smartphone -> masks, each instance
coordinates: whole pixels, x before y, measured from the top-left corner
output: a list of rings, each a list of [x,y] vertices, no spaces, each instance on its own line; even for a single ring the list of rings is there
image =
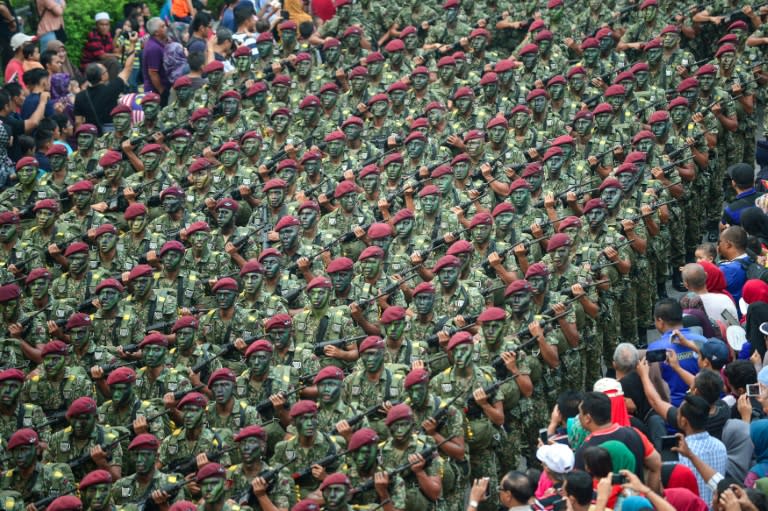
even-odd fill
[[[746,393],[748,397],[759,397],[760,395],[760,385],[758,384],[748,384],[746,387]]]
[[[646,359],[648,363],[662,362],[666,361],[667,355],[665,349],[657,349],[655,350],[648,350],[646,353]]]
[[[628,482],[628,478],[622,474],[614,474],[612,475],[611,484],[614,485],[619,485],[624,484]]]
[[[661,437],[662,443],[662,450],[670,450],[674,447],[677,447],[679,440],[676,435],[667,435]]]
[[[548,442],[548,433],[547,428],[541,428],[539,431],[539,437],[542,443],[546,445]]]

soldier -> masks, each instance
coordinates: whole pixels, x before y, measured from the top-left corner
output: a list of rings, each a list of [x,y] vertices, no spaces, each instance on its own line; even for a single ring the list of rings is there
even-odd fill
[[[144,114],[142,122],[135,127],[138,136],[143,137],[153,134],[158,131],[161,127],[158,123],[158,117],[161,110],[160,104],[161,96],[154,92],[146,92],[142,98],[141,102],[142,110]]]
[[[95,396],[92,383],[88,380],[82,368],[67,366],[67,358],[69,354],[69,348],[65,343],[59,340],[53,340],[43,346],[40,351],[44,372],[33,376],[25,382],[22,392],[24,401],[40,403],[44,411],[48,415],[65,410],[73,398],[77,396]]]
[[[318,408],[315,402],[307,400],[300,400],[290,408],[290,416],[296,428],[296,436],[280,442],[275,446],[275,453],[271,460],[271,464],[282,465],[288,462],[293,462],[295,491],[297,499],[303,498],[310,493],[318,489],[321,480],[328,480],[326,474],[341,469],[343,465],[339,456],[326,467],[318,466],[313,466],[316,461],[329,455],[340,453],[340,449],[332,437],[318,429]]]
[[[169,498],[167,487],[179,487],[179,482],[186,481],[180,474],[164,473],[157,469],[156,464],[160,442],[153,434],[143,433],[135,437],[127,448],[135,460],[135,472],[116,481],[111,490],[111,496],[114,503],[119,506],[134,504],[140,507],[148,505],[150,500],[156,504],[165,505],[174,500],[182,500],[184,496],[183,485],[179,494]]]
[[[72,209],[58,217],[62,225],[66,225],[66,229],[68,237],[83,235],[103,224],[108,222],[105,217],[91,207],[94,188],[93,183],[88,180],[82,180],[71,185],[67,189],[72,201]]]
[[[98,161],[99,166],[103,168],[105,179],[96,186],[92,197],[93,208],[100,212],[114,225],[125,227],[121,214],[128,206],[128,202],[125,196],[125,183],[123,176],[125,165],[122,152],[107,150]]]
[[[142,331],[160,330],[167,333],[177,317],[177,306],[175,294],[163,289],[153,289],[153,268],[147,264],[141,264],[133,267],[129,273],[126,283],[130,286],[132,293],[125,298],[125,303],[130,304],[136,313]]]
[[[196,220],[197,215],[185,209],[185,192],[179,187],[172,186],[162,191],[160,195],[161,206],[164,212],[163,214],[153,220],[150,228],[154,234],[161,238],[166,240],[175,239],[179,234],[181,230],[189,225]]]
[[[272,294],[264,292],[263,287],[265,270],[261,263],[254,259],[249,259],[242,267],[239,273],[243,283],[243,292],[238,296],[237,305],[249,311],[249,313],[264,319],[268,319],[275,316],[276,314],[287,313],[286,302],[279,294]]]
[[[58,202],[54,199],[43,199],[36,202],[32,209],[35,219],[35,225],[24,232],[22,236],[22,242],[29,246],[31,251],[34,251],[41,260],[47,255],[51,253],[51,245],[55,245],[54,252],[62,250],[58,245],[65,246],[75,240],[67,237],[67,233],[59,229],[57,222],[60,210]],[[55,259],[55,263],[61,263],[59,259]],[[56,265],[51,265],[57,270]],[[24,215],[19,215],[21,219]]]
[[[224,81],[224,63],[215,59],[203,66],[202,71],[206,78],[206,83],[195,91],[193,101],[196,105],[200,105],[206,109],[210,109],[216,107],[216,101],[222,92],[222,85]]]
[[[313,375],[317,373],[319,366],[317,357],[314,357],[311,347],[305,344],[301,346],[296,345],[292,335],[292,318],[287,312],[270,316],[264,323],[265,336],[272,342],[274,349],[271,365],[278,367],[282,366],[290,368],[291,374],[291,382],[295,384],[297,380],[304,383]]]
[[[229,368],[220,368],[212,373],[207,384],[208,388],[214,396],[214,401],[208,404],[205,415],[205,422],[222,440],[225,445],[231,445],[235,432],[252,423],[262,422],[259,413],[256,408],[251,406],[244,400],[238,400],[235,396],[235,388],[236,376]],[[239,463],[240,459],[236,451],[229,456],[233,463]]]
[[[98,415],[100,424],[109,425],[122,433],[124,432],[151,433],[159,437],[165,437],[168,432],[168,428],[162,417],[165,410],[159,400],[141,400],[135,393],[136,373],[132,368],[123,366],[112,371],[106,379],[107,391],[102,393],[110,398],[99,407]],[[91,374],[97,382],[101,391],[104,381],[104,370],[98,366],[94,366],[91,370]],[[135,470],[134,459],[130,458],[128,465],[131,469],[126,470],[126,474]],[[131,449],[127,438],[122,443],[125,448]]]
[[[119,149],[122,142],[130,137],[133,131],[131,126],[132,118],[131,120],[132,112],[131,107],[122,103],[118,103],[109,113],[111,119],[114,127],[114,131],[106,132],[100,137],[96,143],[97,149]]]
[[[405,299],[400,286],[400,282],[393,277],[386,275],[383,270],[385,253],[381,247],[372,244],[360,254],[358,260],[362,274],[353,278],[351,297],[354,301],[350,306],[350,315],[363,330],[371,335],[380,333],[380,329],[374,326],[379,315],[379,308],[385,309],[391,305],[405,305]],[[391,233],[391,228],[385,224],[377,224],[386,227]],[[385,291],[389,294],[382,295]]]
[[[32,269],[25,280],[25,284],[31,296],[31,300],[25,303],[23,307],[25,314],[29,315],[39,311],[44,311],[43,318],[56,323],[56,328],[63,326],[67,319],[73,313],[73,308],[72,304],[65,301],[57,300],[53,300],[49,291],[51,286],[52,274],[45,268],[41,267]]]
[[[345,379],[342,394],[343,400],[359,413],[379,404],[384,409],[385,404],[399,399],[403,375],[388,368],[384,365],[385,343],[380,336],[367,336],[360,345],[359,350],[362,367],[356,370]],[[388,437],[387,430],[383,424],[383,417],[379,416],[369,417],[371,427],[384,438]]]
[[[67,364],[72,366],[81,368],[86,374],[90,374],[91,368],[96,365],[111,363],[113,357],[107,350],[105,346],[96,343],[94,339],[94,332],[92,320],[90,315],[80,312],[75,312],[67,319],[63,329],[58,330],[62,333],[59,337],[68,338],[72,347],[71,354],[68,358]]]
[[[80,177],[92,174],[96,169],[98,161],[95,145],[96,138],[99,130],[95,125],[88,123],[83,123],[75,129],[74,134],[77,140],[77,150],[70,155],[67,164],[68,171]]]
[[[169,171],[173,179],[180,183],[187,180],[186,171],[191,164],[195,160],[195,155],[200,154],[210,145],[210,127],[207,123],[204,128],[195,128],[195,136],[193,140],[191,132],[182,128],[174,130],[168,137],[168,145],[171,150],[167,157],[170,166]],[[198,126],[205,121],[200,119],[200,114],[195,115],[201,109],[197,109],[190,120]]]
[[[338,432],[340,436],[335,439],[346,444],[354,431],[347,421],[355,416],[356,411],[342,399],[342,389],[345,376],[342,370],[334,366],[327,366],[315,374],[313,382],[317,389],[318,405],[318,430]],[[363,417],[357,425],[367,424],[367,417]]]
[[[460,316],[473,316],[479,313],[482,309],[484,301],[478,290],[472,286],[468,286],[458,280],[463,265],[460,259],[453,255],[444,255],[435,265],[432,269],[432,273],[439,278],[440,286],[440,291],[436,296],[434,308],[436,315],[441,316],[453,317]]]
[[[401,306],[390,306],[383,312],[379,321],[385,341],[385,365],[394,371],[407,372],[415,361],[426,361],[428,354],[428,350],[423,340],[415,341],[411,338],[406,317],[406,309]]]
[[[0,264],[0,283],[7,283],[21,276],[26,269],[41,267],[40,255],[39,251],[33,250],[28,243],[20,240],[20,225],[21,221],[18,215],[11,211],[1,211],[0,216],[0,253],[2,257]]]
[[[190,374],[190,382],[195,386],[201,385],[200,381],[207,381],[210,374],[221,368],[221,363],[211,351],[211,347],[206,344],[197,344],[195,341],[197,337],[198,321],[194,316],[185,315],[178,318],[171,329],[171,335],[175,335],[176,342],[174,347],[169,352],[168,364],[181,372],[186,368],[196,368],[203,360],[208,362],[198,372]]]
[[[164,146],[155,143],[151,143],[143,146],[139,153],[139,160],[134,165],[136,172],[125,179],[125,190],[124,195],[131,204],[141,195],[148,198],[146,202],[152,206],[154,196],[158,197],[162,190],[171,185],[177,179],[171,176],[171,167],[170,162],[164,161],[166,150]],[[154,218],[160,215],[159,208],[153,207],[150,215]]]
[[[405,483],[406,503],[405,510],[412,511],[419,509],[435,510],[444,508],[440,499],[442,488],[441,476],[444,470],[442,460],[437,456],[431,459],[422,455],[421,451],[428,447],[433,447],[431,439],[414,432],[415,424],[412,409],[406,404],[402,403],[391,407],[388,411],[385,421],[390,437],[381,447],[381,466],[389,471],[407,462],[411,469],[402,476]]]
[[[280,510],[286,510],[290,507],[292,486],[292,482],[285,473],[277,470],[281,467],[273,467],[265,463],[267,434],[260,425],[250,425],[243,428],[235,435],[234,440],[238,445],[242,463],[230,466],[227,471],[227,478],[236,501],[241,505],[247,504],[257,511],[276,508]],[[271,479],[265,479],[266,474],[276,472]]]
[[[40,180],[41,185],[49,186],[55,192],[57,196],[66,196],[67,187],[71,186],[79,180],[80,176],[75,172],[70,173],[67,167],[68,154],[66,146],[59,144],[54,144],[44,153],[48,160],[50,168],[50,172],[44,175]]]
[[[118,250],[125,253],[134,260],[139,260],[146,257],[148,252],[158,250],[159,246],[159,237],[152,234],[148,227],[150,223],[150,218],[149,213],[145,205],[141,203],[134,203],[127,207],[123,216],[129,228],[128,232],[122,233],[118,241]]]
[[[174,298],[177,306],[181,308],[200,307],[207,307],[211,305],[209,297],[204,296],[203,282],[197,272],[181,269],[186,249],[183,244],[175,240],[171,240],[164,243],[159,252],[159,257],[163,271],[154,273],[153,280],[153,285],[155,289],[164,291]]]
[[[46,425],[46,418],[42,408],[36,403],[23,401],[21,392],[25,377],[24,372],[15,368],[11,368],[0,371],[0,435],[5,441],[9,441],[14,434],[19,432],[19,425],[39,431],[45,442],[48,438],[50,433],[50,424]]]
[[[241,94],[235,90],[227,90],[218,98],[221,105],[223,116],[214,120],[211,130],[211,140],[214,145],[222,144],[229,135],[235,133],[245,133],[249,128],[246,124],[246,119],[241,113]]]
[[[442,499],[447,509],[460,510],[463,504],[462,496],[466,489],[469,472],[468,451],[465,444],[462,412],[454,406],[458,397],[446,402],[434,395],[430,395],[429,386],[430,373],[425,369],[417,368],[410,371],[404,381],[404,390],[409,399],[414,421],[435,444],[439,446],[439,452],[444,462],[443,487]]]
[[[290,368],[271,364],[274,348],[270,341],[259,339],[249,345],[244,354],[247,368],[237,377],[234,387],[236,397],[249,405],[249,408],[260,407],[258,411],[266,419],[277,419],[264,424],[268,435],[267,453],[271,456],[277,443],[285,437],[285,430],[290,423],[288,402],[285,396],[292,388]]]
[[[181,267],[182,272],[193,272],[199,275],[213,277],[220,275],[232,275],[234,270],[231,257],[227,254],[213,250],[210,241],[211,236],[209,225],[203,221],[195,221],[184,229],[184,234],[189,244],[189,249],[185,251]]]
[[[176,404],[176,408],[181,415],[180,427],[162,440],[157,460],[161,464],[160,468],[183,464],[188,461],[194,460],[196,456],[202,453],[209,455],[222,451],[222,442],[218,435],[205,426],[203,420],[208,401],[205,396],[197,392],[190,392]],[[227,454],[223,453],[221,462],[226,462]]]
[[[122,358],[127,356],[122,347],[131,344],[138,343],[143,333],[140,327],[140,320],[130,304],[123,303],[122,296],[124,289],[121,283],[114,279],[104,279],[95,287],[94,294],[98,299],[98,309],[94,316],[94,337],[103,343],[106,339],[105,345],[111,353],[115,353]]]
[[[431,391],[446,400],[458,393],[462,396],[467,396],[470,390],[475,389],[471,394],[474,406],[469,409],[464,424],[470,457],[470,477],[496,477],[498,460],[495,450],[498,446],[500,435],[499,426],[504,423],[503,396],[496,393],[488,396],[483,388],[496,379],[487,369],[477,366],[472,360],[474,351],[472,336],[469,332],[461,331],[451,336],[447,349],[453,358],[453,367],[447,369],[435,376],[430,383]],[[498,498],[498,494],[491,490],[490,501]],[[473,431],[470,436],[467,431]]]
[[[198,343],[207,343],[216,349],[225,349],[237,339],[245,339],[261,333],[261,325],[257,322],[258,318],[235,304],[238,291],[238,285],[236,281],[228,276],[218,280],[212,288],[212,292],[215,297],[217,308],[210,311],[201,318],[198,333]],[[222,361],[223,366],[231,369],[237,373],[242,372],[245,368],[239,353],[235,352],[229,348]]]
[[[75,242],[68,245],[63,255],[67,263],[67,271],[53,281],[51,288],[51,294],[54,299],[64,301],[73,307],[92,297],[95,293],[93,289],[99,280],[94,278],[94,272],[89,269],[89,246],[82,242]]]
[[[105,223],[96,228],[94,232],[93,239],[97,249],[90,254],[89,266],[97,278],[107,278],[121,275],[124,272],[128,272],[136,265],[135,261],[131,259],[125,254],[117,250],[118,233],[117,229],[113,224]]]
[[[7,332],[7,337],[2,340],[2,355],[7,358],[10,366],[26,367],[30,361],[37,363],[41,361],[40,349],[47,336],[47,326],[44,318],[39,314],[22,316],[23,309],[20,288],[14,283],[0,286],[0,320],[2,320],[2,326]]]
[[[137,371],[135,390],[137,397],[142,400],[165,400],[169,394],[182,390],[190,389],[191,385],[186,377],[176,369],[166,365],[166,359],[168,351],[168,341],[164,335],[155,332],[144,336],[138,347],[142,355],[142,361],[145,365]]]
[[[79,484],[78,488],[83,499],[82,505],[84,509],[95,511],[108,511],[113,508],[113,503],[111,493],[113,479],[109,472],[105,470],[94,470],[83,477]]]
[[[117,433],[96,423],[97,405],[91,397],[79,397],[70,404],[67,410],[66,417],[70,424],[68,428],[53,434],[44,455],[44,462],[57,463],[69,463],[70,467],[77,461],[72,471],[75,477],[81,478],[87,473],[97,468],[108,471],[114,480],[120,479],[121,475],[123,454],[120,444],[120,438]]]
[[[213,200],[212,196],[214,192],[211,174],[212,162],[205,158],[197,157],[188,168],[188,181],[193,185],[186,189],[186,205],[194,212],[203,213],[210,206],[206,199]]]
[[[12,490],[18,492],[26,503],[30,505],[52,494],[63,494],[72,492],[75,488],[75,479],[68,465],[63,463],[44,464],[37,460],[41,450],[37,433],[31,428],[20,428],[8,440],[7,449],[13,462],[13,467],[5,472],[3,477],[0,481],[0,488],[5,491]]]
[[[160,111],[158,122],[164,128],[179,126],[187,122],[195,108],[193,100],[194,92],[191,79],[185,75],[176,79],[172,84],[172,88],[175,93],[175,100]]]
[[[429,344],[429,339],[443,329],[451,318],[447,316],[437,314],[434,308],[436,301],[436,290],[432,283],[428,282],[422,282],[413,289],[412,296],[412,305],[410,311],[414,315],[410,325],[411,337],[416,341],[427,343],[430,356],[430,365],[434,368],[434,358],[441,357],[442,349],[438,344],[436,336],[434,344]],[[448,367],[443,365],[442,368]]]
[[[285,268],[291,273],[298,276],[299,272],[309,271],[310,264],[313,270],[319,272],[322,267],[321,260],[313,256],[321,252],[317,246],[301,243],[299,232],[301,223],[299,219],[290,215],[281,218],[274,226],[274,232],[278,233],[280,251],[283,256],[281,263],[281,267]],[[298,260],[305,259],[308,264],[306,268],[302,265],[298,265]]]
[[[406,497],[405,484],[399,474],[390,475],[381,466],[379,460],[379,449],[380,437],[375,431],[369,428],[361,428],[350,437],[349,450],[355,463],[350,467],[350,482],[355,488],[351,502],[360,505],[369,505],[377,501],[381,504],[382,509],[389,511],[401,511],[405,509],[406,503]],[[357,491],[360,485],[373,481],[372,487],[367,491]]]

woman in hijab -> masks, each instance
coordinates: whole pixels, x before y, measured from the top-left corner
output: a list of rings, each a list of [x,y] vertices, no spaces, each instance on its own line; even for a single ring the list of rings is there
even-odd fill
[[[765,360],[766,350],[765,336],[760,330],[760,325],[765,322],[768,322],[768,303],[760,302],[751,303],[748,308],[744,326],[747,333],[747,339],[750,343],[751,349],[756,350],[759,354],[761,360]]]
[[[684,488],[670,488],[663,491],[664,498],[673,506],[676,511],[708,511],[709,507],[699,496]]]
[[[683,488],[689,490],[697,496],[699,495],[699,491],[696,477],[691,469],[687,466],[672,462],[666,462],[662,464],[661,478],[663,488]]]
[[[713,263],[706,261],[699,261],[698,264],[704,268],[706,275],[706,288],[709,293],[718,293],[725,294],[733,300],[733,296],[727,291],[727,285],[725,276],[721,269]]]
[[[753,443],[750,437],[750,424],[738,419],[729,419],[724,426],[722,432],[721,440],[726,447],[728,462],[726,475],[740,481],[744,481],[751,465],[754,449]]]
[[[752,207],[742,210],[739,223],[744,228],[748,235],[752,236],[757,238],[762,246],[764,252],[768,245],[768,216],[759,207]]]
[[[768,475],[768,419],[761,419],[750,423],[750,437],[754,446],[754,453],[755,463],[750,469],[744,481],[745,488],[754,488],[757,480]]]

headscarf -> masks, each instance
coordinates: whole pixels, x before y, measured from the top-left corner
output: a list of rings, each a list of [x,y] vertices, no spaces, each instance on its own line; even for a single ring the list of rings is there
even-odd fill
[[[697,496],[699,495],[699,491],[696,477],[690,468],[679,463],[666,462],[662,464],[661,478],[663,488],[683,488],[689,490]]]
[[[746,281],[742,289],[742,300],[747,305],[758,302],[763,302],[768,303],[768,284],[759,279],[751,279]],[[742,313],[744,313],[745,305],[742,309]],[[742,307],[741,300],[738,306]]]
[[[619,425],[623,427],[627,427],[631,426],[628,413],[626,407],[623,390],[621,384],[617,380],[610,378],[602,378],[594,384],[593,390],[604,394],[608,396],[611,402],[611,422]]]
[[[768,322],[768,303],[762,302],[756,302],[749,305],[745,321],[745,329],[747,333],[747,338],[750,343],[760,354],[761,359],[764,358],[766,351],[764,336],[759,330],[759,326],[764,322]]]
[[[664,490],[663,495],[676,511],[708,511],[709,507],[707,505],[699,496],[684,488],[671,488]]]
[[[68,73],[56,73],[50,76],[50,86],[51,100],[55,102],[61,102],[67,105],[65,106],[64,113],[74,122],[73,101],[69,91],[69,86],[71,78]]]
[[[764,245],[768,240],[768,216],[759,207],[750,207],[743,210],[740,217],[739,223],[747,232],[751,236],[756,236]]]
[[[762,492],[764,494],[768,495],[768,477],[764,477],[764,478],[759,479],[756,481],[755,488]]]
[[[651,503],[646,497],[638,496],[632,496],[627,498],[622,501],[622,511],[640,511],[644,509],[654,509]]]
[[[706,276],[706,286],[709,293],[719,293],[728,295],[733,301],[733,297],[727,290],[727,284],[724,273],[719,267],[708,261],[701,261],[697,263],[705,270]]]
[[[750,438],[750,424],[738,419],[729,419],[725,424],[723,428],[721,439],[726,448],[728,458],[727,473],[729,476],[741,481],[745,480],[748,471],[750,467],[754,449],[753,443]]]
[[[283,7],[289,14],[289,19],[293,21],[298,25],[304,22],[308,21],[312,22],[312,17],[304,10],[303,6],[303,2],[300,0],[284,0]]]
[[[182,45],[177,42],[169,42],[165,47],[163,51],[163,62],[170,81],[172,83],[178,78],[184,75],[188,70],[187,58]]]
[[[764,463],[768,463],[768,419],[761,419],[753,422],[750,425],[750,437],[754,446],[754,455],[756,464]]]
[[[599,445],[608,451],[612,462],[612,472],[617,474],[621,470],[635,471],[636,466],[636,460],[634,455],[625,444],[615,440],[610,440]]]
[[[684,317],[683,322],[684,326],[699,326],[702,328],[702,332],[705,337],[709,338],[718,337],[718,332],[713,327],[710,319],[705,312],[697,308],[693,308],[689,309],[687,308],[683,310]],[[686,316],[690,317],[687,320]]]
[[[589,433],[581,424],[577,415],[576,417],[572,417],[567,420],[567,434],[570,446],[574,451],[581,447],[589,434]]]

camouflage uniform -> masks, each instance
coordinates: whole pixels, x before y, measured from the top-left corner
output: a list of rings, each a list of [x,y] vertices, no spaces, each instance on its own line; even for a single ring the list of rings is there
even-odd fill
[[[363,370],[357,370],[344,379],[342,389],[342,401],[348,404],[359,413],[375,405],[388,401],[398,401],[402,391],[402,384],[403,376],[384,367],[382,370],[378,380],[375,384],[368,378],[368,373]],[[377,416],[369,419],[370,427],[376,431],[381,438],[387,438],[389,434],[382,417]]]
[[[84,396],[95,397],[94,386],[80,369],[67,367],[64,375],[59,382],[50,381],[46,374],[35,374],[23,384],[22,393],[24,402],[40,404],[46,415],[59,411],[66,410],[71,402],[76,398]]]
[[[218,309],[213,309],[201,317],[198,332],[198,343],[205,343],[218,348],[223,348],[232,343],[238,338],[246,339],[257,335],[261,335],[262,329],[257,317],[241,308],[235,306],[233,318],[229,321],[222,320]],[[246,368],[239,353],[235,352],[221,360],[222,365],[231,369],[238,375]]]
[[[387,470],[390,470],[408,462],[408,455],[417,453],[434,444],[430,437],[414,434],[405,450],[400,450],[393,445],[393,441],[389,440],[380,447],[381,466]],[[421,491],[415,474],[411,470],[401,473],[405,486],[406,503],[404,511],[429,510],[434,511],[444,509],[444,503],[442,498],[437,501],[431,501]],[[441,457],[437,456],[425,465],[424,470],[428,476],[443,476],[445,468]]]
[[[269,462],[274,465],[281,465],[293,460],[292,467],[295,472],[302,470],[324,457],[332,454],[342,452],[331,436],[319,432],[314,437],[314,441],[311,447],[307,448],[299,446],[298,437],[294,437],[280,442],[275,446],[275,453]],[[320,482],[310,475],[294,481],[293,495],[296,501],[300,500],[319,487]],[[335,471],[333,466],[325,470],[329,473]],[[336,462],[337,468],[341,469]]]
[[[111,457],[108,462],[112,465],[122,466],[123,462],[123,456],[122,449],[119,443],[111,446],[118,438],[118,434],[113,430],[96,424],[90,436],[84,442],[77,439],[73,436],[71,426],[52,435],[49,444],[48,449],[44,454],[44,462],[66,463],[89,453],[91,448],[99,445],[103,448],[112,446],[108,453]],[[96,469],[96,465],[90,460],[72,470],[76,480],[82,479],[84,475]]]
[[[28,478],[24,476],[21,471],[14,468],[9,469],[0,480],[0,487],[4,491],[12,490],[17,491],[28,505],[51,495],[62,495],[73,490],[77,481],[74,477],[70,468],[66,463],[44,464],[37,461],[33,472]]]

